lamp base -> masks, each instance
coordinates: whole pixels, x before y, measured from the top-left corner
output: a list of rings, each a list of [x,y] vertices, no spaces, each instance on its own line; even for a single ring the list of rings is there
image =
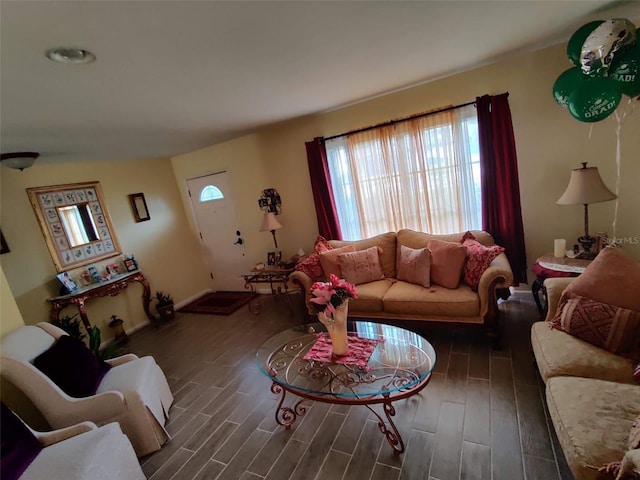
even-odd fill
[[[579,243],[580,243],[585,254],[590,254],[592,248],[595,244],[596,243],[596,239],[595,238],[588,235],[583,235],[585,236],[582,236],[577,239]],[[594,257],[593,256],[594,259],[597,254],[597,253],[593,253]]]
[[[577,259],[579,259],[592,260],[596,258],[597,254],[596,252],[582,252],[576,256],[574,257]]]

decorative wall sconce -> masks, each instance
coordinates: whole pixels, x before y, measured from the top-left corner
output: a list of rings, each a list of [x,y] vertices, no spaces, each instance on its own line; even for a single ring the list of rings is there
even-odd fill
[[[26,168],[31,167],[40,154],[36,152],[15,152],[13,153],[0,154],[0,162],[5,166],[9,168],[18,169],[22,171]]]
[[[281,198],[277,190],[273,189],[265,189],[262,193],[261,197],[258,201],[259,206],[263,211],[277,215],[281,213]]]

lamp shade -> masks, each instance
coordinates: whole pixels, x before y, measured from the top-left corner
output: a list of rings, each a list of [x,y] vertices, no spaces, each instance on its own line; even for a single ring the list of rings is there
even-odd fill
[[[562,205],[589,204],[607,201],[615,199],[616,195],[606,187],[599,174],[597,167],[587,167],[585,162],[582,168],[572,170],[568,186],[562,196],[558,199],[557,204]]]
[[[283,228],[282,224],[279,223],[273,212],[265,212],[262,225],[258,231],[272,231],[277,230]]]

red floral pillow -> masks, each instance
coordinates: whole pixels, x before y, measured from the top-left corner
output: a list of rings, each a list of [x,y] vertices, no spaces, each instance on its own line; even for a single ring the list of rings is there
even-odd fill
[[[309,257],[295,266],[295,269],[307,274],[313,281],[322,281],[324,278],[324,273],[320,263],[320,259],[319,254],[326,251],[332,250],[333,248],[325,238],[319,235],[316,239],[313,253],[309,255]]]
[[[475,290],[477,290],[481,276],[495,258],[505,251],[504,248],[496,245],[490,246],[485,246],[478,242],[472,233],[466,232],[461,239],[461,243],[467,247],[467,253],[464,271],[464,281]]]

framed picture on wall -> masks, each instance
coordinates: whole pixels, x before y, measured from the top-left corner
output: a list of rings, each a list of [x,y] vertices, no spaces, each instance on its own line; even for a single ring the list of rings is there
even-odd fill
[[[140,222],[150,220],[150,216],[145,199],[144,194],[142,193],[137,193],[133,194],[130,194],[129,197],[130,202],[136,223]]]

